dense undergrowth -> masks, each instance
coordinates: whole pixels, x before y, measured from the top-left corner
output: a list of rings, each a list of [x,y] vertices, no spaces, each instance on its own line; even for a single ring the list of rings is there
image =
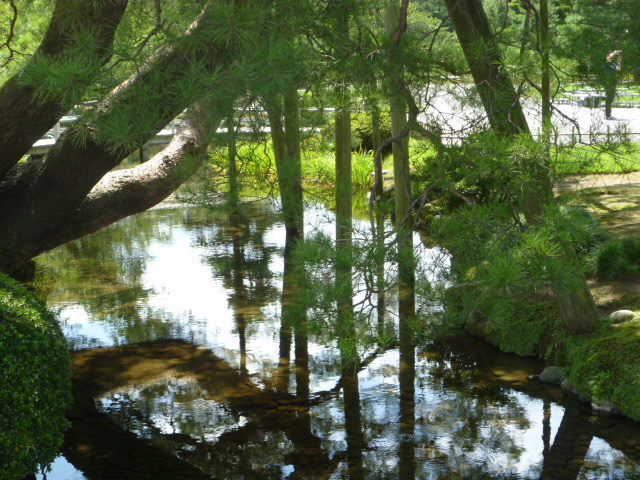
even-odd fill
[[[40,302],[20,283],[0,273],[0,480],[13,480],[36,472],[39,465],[48,465],[57,455],[63,440],[63,430],[67,426],[66,413],[71,401],[71,372],[66,343],[58,323]]]

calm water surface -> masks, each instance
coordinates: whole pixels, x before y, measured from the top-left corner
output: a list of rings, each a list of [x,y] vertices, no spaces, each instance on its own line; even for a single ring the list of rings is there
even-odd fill
[[[284,227],[268,205],[255,204],[240,216],[196,209],[164,208],[137,215],[41,257],[41,273],[37,287],[51,308],[58,313],[74,357],[76,404],[65,446],[49,473],[38,478],[53,480],[100,479],[342,479],[627,479],[640,478],[640,428],[631,421],[596,416],[573,398],[526,378],[542,369],[538,362],[504,355],[470,338],[445,343],[428,342],[411,349],[371,345],[360,349],[361,365],[352,374],[344,373],[337,344],[325,344],[322,332],[283,328],[281,299],[284,267]],[[321,207],[308,207],[306,230],[333,232],[332,215]],[[385,328],[395,337],[395,320],[391,316]],[[439,252],[423,250],[423,262]]]

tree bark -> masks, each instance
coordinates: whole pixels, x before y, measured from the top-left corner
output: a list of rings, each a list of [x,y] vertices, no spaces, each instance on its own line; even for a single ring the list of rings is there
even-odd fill
[[[509,75],[504,66],[498,46],[494,39],[487,16],[480,0],[444,0],[454,25],[461,46],[468,63],[476,86],[478,90],[492,129],[501,134],[510,135],[525,133],[529,133],[529,128]]]
[[[481,0],[445,0],[446,5],[481,98],[492,129],[500,136],[506,138],[521,134],[530,135],[528,124],[522,110],[519,99],[504,64],[482,4]],[[571,282],[553,281],[553,289],[566,329],[573,333],[587,332],[595,328],[599,320],[599,315],[574,250],[563,241],[559,240],[567,268],[573,280]],[[555,201],[549,177],[549,167],[547,158],[539,158],[531,161],[521,167],[531,173],[531,179],[521,186],[520,191],[519,203],[528,223],[534,226],[539,225],[545,206],[555,206]]]
[[[70,239],[68,235],[61,235],[61,231],[74,230],[74,235],[88,233],[97,227],[97,222],[83,230],[78,225],[67,227],[66,222],[74,222],[89,193],[100,180],[129,154],[160,130],[187,107],[195,99],[186,97],[174,86],[189,75],[190,67],[195,58],[212,76],[224,69],[232,57],[229,45],[203,41],[211,34],[212,1],[207,4],[198,18],[176,44],[161,48],[138,72],[111,92],[79,126],[69,129],[59,140],[42,161],[31,161],[17,164],[0,183],[0,223],[5,227],[0,242],[0,271],[12,272],[33,257]],[[104,132],[117,116],[126,116],[130,122],[129,140],[119,146],[108,140]],[[121,218],[142,209],[114,199],[114,208],[120,208],[124,215],[114,211],[113,216]],[[144,94],[150,91],[162,98],[161,109],[149,106],[158,101],[158,97],[149,98]],[[150,108],[154,115],[136,116],[136,112],[145,111]],[[146,171],[151,176],[150,163]],[[219,102],[234,100],[228,97]]]
[[[410,174],[408,134],[399,142],[393,142],[394,188],[396,223],[396,232],[398,251],[399,301],[400,335],[412,322],[415,315],[415,271],[413,245],[413,221],[410,210],[412,200]],[[403,92],[396,88],[402,81],[394,81],[390,102],[392,126],[392,137],[398,137],[407,129],[407,108]],[[387,34],[396,47],[399,42],[403,20],[401,8],[396,5],[388,5],[385,11],[385,22]],[[396,64],[394,70],[397,79],[401,80],[402,65]],[[396,62],[395,55],[390,60]]]
[[[303,202],[302,175],[300,141],[299,103],[297,89],[291,87],[276,101],[267,98],[265,102],[270,126],[277,171],[279,188],[285,227],[293,239],[301,239],[303,234],[303,217],[304,213]]]
[[[46,62],[65,62],[65,57],[71,55],[72,38],[81,34],[87,37],[87,43],[96,42],[98,61],[88,55],[87,66],[72,83],[78,97],[98,72],[100,67],[107,63],[111,56],[111,50],[116,29],[126,8],[128,0],[88,0],[79,2],[78,0],[57,0],[50,24],[42,42],[32,58],[20,72],[6,82],[0,89],[0,131],[2,135],[0,139],[0,179],[28,152],[32,145],[54,126],[61,116],[74,106],[72,102],[67,102],[55,97],[42,97],[35,86],[32,72],[38,64]],[[84,18],[81,26],[70,18],[77,16]]]
[[[353,325],[352,242],[352,231],[353,197],[352,174],[351,133],[351,115],[349,110],[344,106],[336,111],[335,122],[335,142],[336,146],[335,159],[336,183],[335,189],[336,211],[336,268],[337,324],[339,338],[349,338]],[[349,359],[347,354],[343,359],[343,365],[354,359]]]

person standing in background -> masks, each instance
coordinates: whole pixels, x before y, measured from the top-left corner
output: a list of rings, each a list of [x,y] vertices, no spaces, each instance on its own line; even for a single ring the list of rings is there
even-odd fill
[[[611,113],[612,107],[616,92],[617,78],[617,71],[621,70],[621,56],[622,50],[614,50],[607,55],[605,63],[603,67],[603,76],[602,81],[605,92],[605,119],[612,119]]]

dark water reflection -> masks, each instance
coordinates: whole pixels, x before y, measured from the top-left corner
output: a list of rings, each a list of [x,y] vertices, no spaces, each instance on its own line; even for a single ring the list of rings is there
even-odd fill
[[[504,355],[471,338],[415,346],[403,341],[398,348],[361,348],[362,363],[346,369],[337,345],[326,345],[291,318],[301,316],[294,303],[281,305],[285,265],[283,225],[267,206],[255,205],[235,214],[176,208],[159,209],[139,215],[50,253],[41,260],[43,274],[38,283],[39,291],[60,317],[74,357],[76,375],[73,425],[61,456],[46,477],[51,480],[184,478],[249,479],[414,479],[640,479],[640,428],[634,422],[595,416],[579,402],[554,389],[527,380],[528,375],[540,372],[539,362]],[[308,225],[332,232],[332,215],[317,206],[307,211]]]

